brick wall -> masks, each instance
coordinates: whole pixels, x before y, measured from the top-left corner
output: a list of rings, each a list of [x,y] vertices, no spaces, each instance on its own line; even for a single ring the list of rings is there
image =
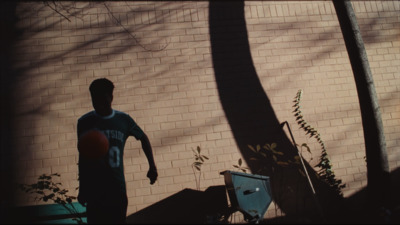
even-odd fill
[[[197,188],[191,165],[194,161],[192,149],[200,146],[203,153],[211,158],[202,166],[201,190],[213,185],[221,185],[225,183],[219,172],[232,169],[242,156],[220,101],[213,63],[209,25],[209,3],[205,1],[161,2],[142,1],[125,2],[60,2],[45,4],[41,2],[20,2],[17,8],[18,27],[22,32],[16,41],[13,67],[17,75],[13,85],[15,100],[15,169],[17,182],[32,183],[43,173],[61,173],[60,181],[72,194],[76,194],[78,153],[76,147],[76,122],[79,117],[92,109],[88,86],[95,78],[106,77],[115,83],[113,108],[130,114],[149,136],[159,171],[159,181],[151,187],[146,177],[148,166],[140,145],[134,138],[128,139],[125,149],[125,170],[129,201],[128,215],[133,213],[186,188]],[[244,9],[248,40],[254,69],[279,121],[289,121],[297,143],[308,143],[313,153],[304,155],[310,165],[315,165],[321,151],[316,140],[307,138],[297,125],[292,113],[293,100],[298,90],[303,88],[302,111],[306,118],[322,135],[335,173],[347,186],[344,190],[345,198],[366,187],[365,150],[358,99],[351,67],[333,5],[330,1],[246,1]],[[380,104],[387,146],[388,159],[391,171],[399,167],[400,113],[400,26],[399,14],[400,6],[399,1],[355,1],[353,5],[364,41]],[[19,193],[16,201],[17,205],[35,204],[32,197]],[[266,217],[277,216],[272,204]]]

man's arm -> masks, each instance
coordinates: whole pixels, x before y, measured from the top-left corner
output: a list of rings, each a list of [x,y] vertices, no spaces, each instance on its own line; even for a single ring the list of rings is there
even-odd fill
[[[83,160],[81,155],[79,155],[78,166],[78,174],[79,186],[78,201],[81,205],[86,206],[87,200],[87,179],[85,173],[87,170],[87,169],[84,164],[84,160]],[[79,143],[79,139],[82,133],[82,129],[80,124],[78,120],[77,129],[77,133],[78,141]]]
[[[83,164],[84,164],[81,156],[79,156],[78,169],[79,190],[78,197],[78,201],[81,205],[86,206],[87,200],[87,179],[85,175],[85,170],[87,170]]]
[[[149,140],[146,134],[144,132],[142,136],[140,139],[142,146],[142,148],[147,158],[149,165],[149,172],[148,170],[147,176],[150,180],[150,184],[154,184],[157,179],[158,175],[157,170],[154,159],[151,145]]]

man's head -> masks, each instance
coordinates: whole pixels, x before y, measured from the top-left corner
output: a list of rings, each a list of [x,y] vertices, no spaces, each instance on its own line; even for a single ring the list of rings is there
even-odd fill
[[[97,79],[92,82],[89,88],[91,95],[93,107],[97,113],[103,116],[109,115],[112,111],[111,107],[111,103],[113,99],[113,95],[114,85],[111,81],[105,78],[99,78],[101,79]]]

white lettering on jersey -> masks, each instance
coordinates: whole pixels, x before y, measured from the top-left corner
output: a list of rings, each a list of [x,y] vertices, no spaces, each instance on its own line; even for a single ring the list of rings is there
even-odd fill
[[[123,142],[124,138],[124,136],[123,132],[116,130],[103,130],[104,134],[106,135],[108,139],[115,139],[120,141]]]

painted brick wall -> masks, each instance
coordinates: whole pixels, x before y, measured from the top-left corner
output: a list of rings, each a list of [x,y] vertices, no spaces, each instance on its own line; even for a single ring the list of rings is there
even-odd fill
[[[219,98],[212,60],[209,27],[208,1],[189,2],[149,1],[125,2],[62,2],[46,5],[41,2],[20,2],[17,8],[18,27],[22,32],[15,45],[14,68],[17,74],[15,85],[15,169],[17,182],[32,183],[43,173],[61,173],[60,181],[72,194],[76,194],[78,153],[76,147],[76,122],[79,117],[92,109],[88,86],[95,78],[106,77],[115,83],[113,108],[130,114],[149,136],[159,171],[159,181],[151,187],[146,177],[148,166],[140,145],[134,138],[128,139],[125,150],[125,170],[129,201],[129,215],[186,188],[196,188],[192,167],[194,160],[192,149],[200,146],[203,153],[210,158],[202,167],[201,189],[224,184],[220,171],[231,170],[241,156]],[[298,90],[303,88],[302,110],[308,122],[320,132],[328,150],[335,174],[348,186],[343,190],[346,198],[367,185],[364,142],[358,99],[351,67],[333,5],[330,1],[245,1],[245,18],[252,59],[256,72],[280,122],[288,121],[294,133],[297,143],[308,143],[312,150],[312,154],[303,153],[311,165],[315,165],[321,151],[316,140],[307,138],[303,131],[299,130],[292,113],[293,100]],[[386,139],[390,170],[400,167],[399,141],[400,137],[400,21],[399,17],[400,5],[398,1],[355,1],[353,5],[364,41],[380,104]],[[19,193],[16,201],[18,205],[35,204],[32,197]],[[273,204],[266,217],[276,217]]]

